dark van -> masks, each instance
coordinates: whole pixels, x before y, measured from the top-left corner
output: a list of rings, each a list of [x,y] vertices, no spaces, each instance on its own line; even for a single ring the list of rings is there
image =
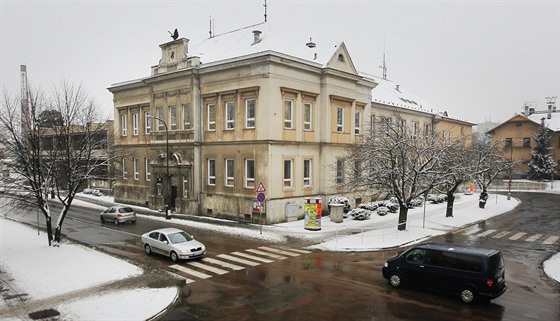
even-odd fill
[[[504,262],[501,252],[497,250],[474,248],[448,243],[424,243],[416,246],[386,261],[382,269],[383,277],[387,279],[392,287],[398,288],[405,283],[416,284],[427,287],[451,292],[457,294],[463,302],[470,303],[479,298],[490,300],[498,297],[506,291]]]

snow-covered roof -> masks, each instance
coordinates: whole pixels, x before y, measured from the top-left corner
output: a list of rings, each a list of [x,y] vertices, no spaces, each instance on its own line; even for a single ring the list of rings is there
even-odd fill
[[[539,124],[541,123],[541,119],[545,118],[544,119],[545,125],[547,125],[549,129],[553,130],[554,131],[560,131],[560,112],[556,111],[558,112],[551,112],[550,114],[551,118],[549,120],[548,117],[548,113],[546,112],[542,112],[530,114],[527,118]]]
[[[400,85],[392,81],[374,76],[369,76],[375,80],[378,84],[372,91],[372,102],[375,103],[409,109],[445,117],[451,119],[469,123],[468,121],[458,119],[448,115],[448,112],[437,107],[429,102],[405,89]]]
[[[292,37],[282,32],[269,22],[264,22],[214,36],[194,45],[189,45],[188,56],[200,57],[202,64],[209,64],[221,61],[264,53],[273,52],[290,56],[310,62],[322,67],[326,65],[334,53],[337,48],[342,42],[335,44],[324,44],[318,43],[313,47],[306,45],[313,42],[311,38],[300,36]]]

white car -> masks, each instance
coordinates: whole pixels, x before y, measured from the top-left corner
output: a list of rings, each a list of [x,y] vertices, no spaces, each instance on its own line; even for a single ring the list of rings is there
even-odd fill
[[[202,257],[205,255],[205,246],[200,242],[186,232],[176,228],[162,228],[143,234],[141,238],[142,245],[147,255],[155,253],[170,257],[173,262],[180,260],[192,259]]]

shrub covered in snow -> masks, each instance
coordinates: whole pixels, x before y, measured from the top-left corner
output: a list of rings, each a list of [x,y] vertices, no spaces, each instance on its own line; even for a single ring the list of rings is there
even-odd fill
[[[350,216],[355,220],[365,220],[370,219],[372,212],[372,211],[366,209],[360,208],[357,208],[353,209],[348,212],[348,216]]]
[[[347,197],[339,196],[335,196],[330,198],[328,203],[329,209],[330,211],[330,205],[333,204],[344,204],[344,213],[346,213],[351,210],[350,209],[349,199]]]
[[[427,200],[431,202],[432,204],[436,204],[441,203],[447,201],[447,195],[445,194],[430,194],[429,196],[428,194]]]
[[[380,206],[382,207],[377,208],[377,214],[381,216],[382,216],[386,215],[389,211],[390,210],[386,207],[384,206]]]
[[[103,193],[101,191],[94,189],[89,189],[87,188],[82,191],[83,194],[90,194],[96,196],[103,196]]]
[[[371,203],[367,203],[363,204],[363,203],[358,205],[358,208],[367,209],[365,210],[374,211],[379,207],[379,202],[369,202]]]

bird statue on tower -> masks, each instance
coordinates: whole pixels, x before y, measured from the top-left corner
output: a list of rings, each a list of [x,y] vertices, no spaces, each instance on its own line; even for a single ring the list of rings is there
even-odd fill
[[[173,39],[173,40],[177,40],[178,36],[179,36],[178,31],[176,28],[172,34],[170,31],[168,31]]]

